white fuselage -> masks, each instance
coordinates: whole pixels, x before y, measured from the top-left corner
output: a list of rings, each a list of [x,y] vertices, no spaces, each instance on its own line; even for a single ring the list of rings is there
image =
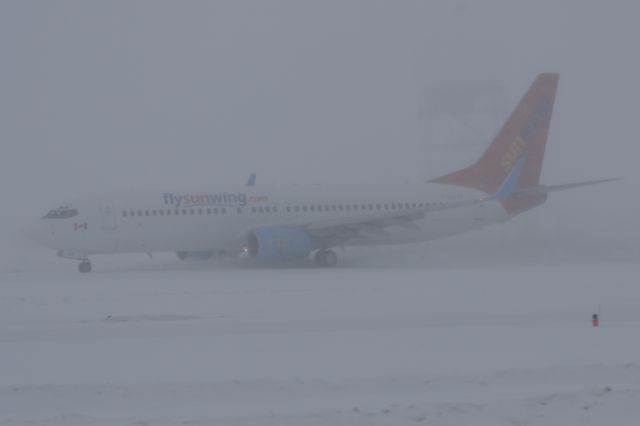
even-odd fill
[[[236,253],[242,250],[247,232],[263,227],[301,225],[344,219],[351,217],[358,218],[394,211],[398,212],[480,198],[486,195],[478,191],[451,185],[425,183],[411,186],[325,189],[318,187],[279,189],[268,189],[244,187],[236,190],[217,190],[166,192],[151,192],[136,194],[81,198],[68,203],[66,207],[72,213],[42,218],[28,231],[31,237],[56,250],[83,255],[106,253],[175,251],[180,252],[217,252]],[[416,226],[390,226],[381,233],[364,233],[345,245],[378,245],[412,243],[444,237],[508,220],[508,215],[498,200],[430,212],[414,222]]]

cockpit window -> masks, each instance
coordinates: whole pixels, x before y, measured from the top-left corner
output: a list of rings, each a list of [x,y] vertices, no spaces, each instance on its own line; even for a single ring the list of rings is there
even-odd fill
[[[42,219],[63,219],[72,217],[78,215],[78,209],[73,209],[67,206],[62,206],[52,210],[47,213]]]

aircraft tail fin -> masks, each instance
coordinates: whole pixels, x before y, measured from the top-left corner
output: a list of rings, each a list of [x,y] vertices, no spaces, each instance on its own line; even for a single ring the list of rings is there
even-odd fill
[[[547,138],[559,77],[557,73],[540,73],[509,118],[498,133],[492,143],[477,162],[468,167],[434,179],[430,182],[457,185],[480,190],[489,194],[497,194],[505,182],[509,182],[511,192],[521,188],[538,185],[539,181]],[[519,169],[514,175],[514,169]]]

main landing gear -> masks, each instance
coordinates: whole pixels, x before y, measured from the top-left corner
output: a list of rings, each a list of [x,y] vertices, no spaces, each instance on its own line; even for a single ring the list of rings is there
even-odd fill
[[[316,263],[320,266],[327,267],[332,267],[336,265],[338,259],[336,254],[333,250],[327,249],[321,249],[314,255],[314,259]]]
[[[91,272],[92,268],[92,266],[89,260],[87,259],[83,259],[85,260],[82,260],[78,267],[79,272],[83,273],[87,273]]]

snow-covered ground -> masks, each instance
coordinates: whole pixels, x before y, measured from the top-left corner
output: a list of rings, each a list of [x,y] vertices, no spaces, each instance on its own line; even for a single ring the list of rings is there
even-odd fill
[[[94,274],[82,275],[62,260],[60,266],[0,273],[0,425],[328,425],[636,425],[640,415],[640,264],[632,261],[566,265],[439,267],[414,264],[394,267],[370,267],[348,260],[336,269],[239,267],[232,265],[181,265],[175,260],[136,260],[96,265]],[[591,328],[590,316],[600,308],[602,327]]]

